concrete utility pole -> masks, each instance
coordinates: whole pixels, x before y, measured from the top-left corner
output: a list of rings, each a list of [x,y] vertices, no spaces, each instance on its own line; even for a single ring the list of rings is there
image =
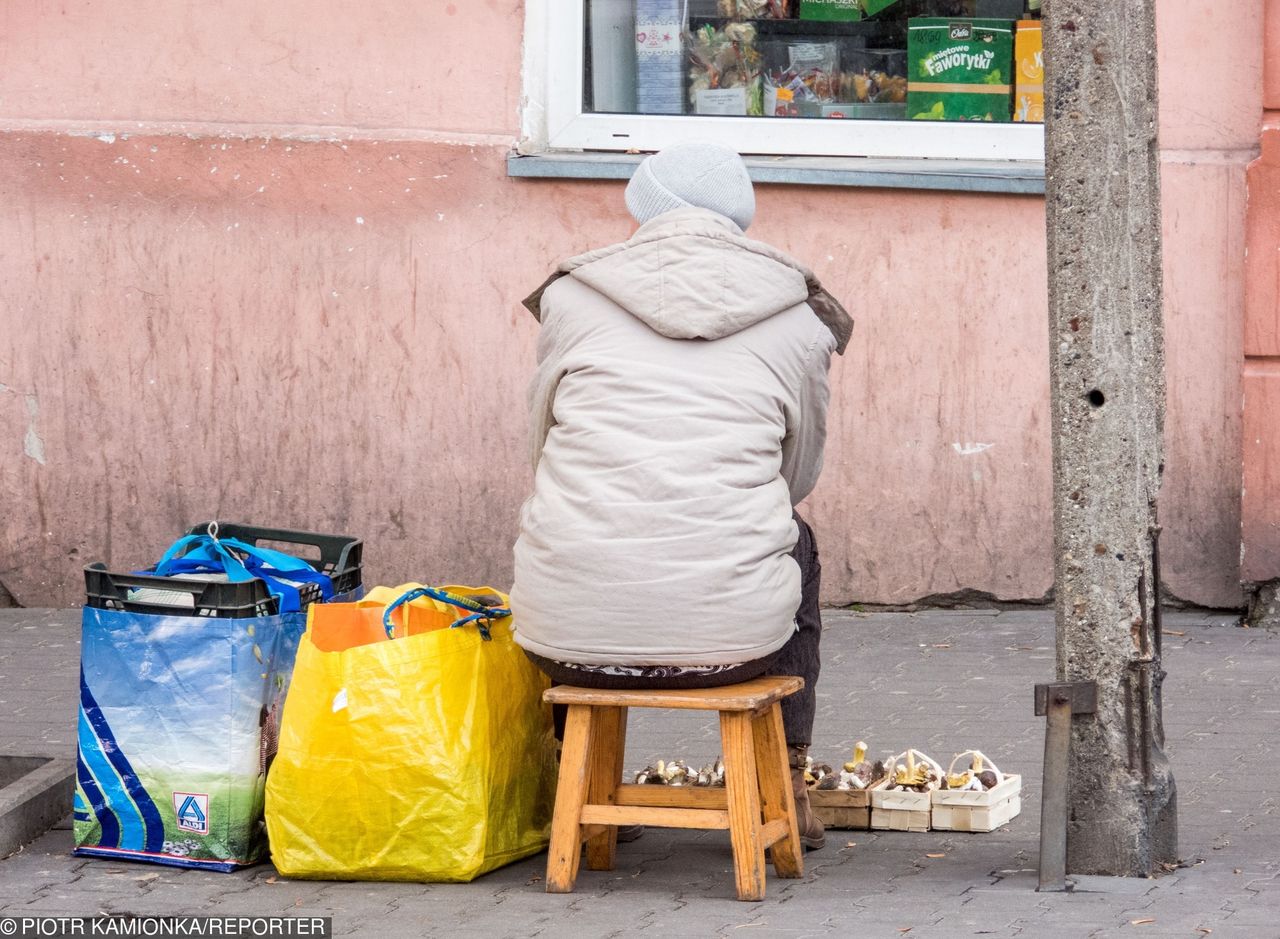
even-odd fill
[[[1154,0],[1099,3],[1094,0],[1046,0],[1043,21],[1046,68],[1046,176],[1053,433],[1057,669],[1059,681],[1097,681],[1097,712],[1073,720],[1067,871],[1140,876],[1177,857],[1175,785],[1163,749],[1156,497],[1161,480],[1165,402]]]

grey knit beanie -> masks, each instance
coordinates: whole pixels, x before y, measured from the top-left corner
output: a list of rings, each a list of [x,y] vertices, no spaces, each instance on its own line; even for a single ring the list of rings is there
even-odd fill
[[[754,191],[746,167],[738,153],[725,147],[708,143],[686,143],[672,146],[650,156],[640,163],[625,191],[626,206],[640,225],[663,213],[681,208],[694,207],[709,209],[729,218],[745,231],[752,222],[755,211]]]

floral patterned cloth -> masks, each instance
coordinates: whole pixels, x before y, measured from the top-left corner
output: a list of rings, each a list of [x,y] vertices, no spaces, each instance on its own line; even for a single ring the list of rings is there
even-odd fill
[[[740,668],[742,663],[699,666],[674,666],[668,665],[648,666],[602,665],[556,662],[559,667],[579,672],[615,676],[651,679],[669,678],[688,675],[712,675]]]

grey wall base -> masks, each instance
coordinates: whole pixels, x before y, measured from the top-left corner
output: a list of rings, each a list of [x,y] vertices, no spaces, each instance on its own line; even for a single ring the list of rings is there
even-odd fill
[[[71,760],[63,758],[0,755],[0,858],[7,857],[37,838],[72,812],[75,768]]]
[[[1245,625],[1256,628],[1280,629],[1280,580],[1272,580],[1257,585],[1251,596]]]

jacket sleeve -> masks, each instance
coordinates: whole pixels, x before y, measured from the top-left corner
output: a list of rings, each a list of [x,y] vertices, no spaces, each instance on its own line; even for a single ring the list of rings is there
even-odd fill
[[[528,449],[531,466],[536,471],[548,435],[554,423],[554,401],[557,388],[565,373],[564,354],[566,345],[562,318],[555,314],[554,298],[543,297],[540,313],[541,326],[537,346],[537,365],[528,389],[528,402],[530,415]]]
[[[830,393],[828,372],[835,341],[828,329],[823,326],[811,348],[792,403],[786,414],[786,434],[782,443],[781,475],[788,485],[793,507],[808,496],[816,484],[822,470],[826,435],[826,422]]]

